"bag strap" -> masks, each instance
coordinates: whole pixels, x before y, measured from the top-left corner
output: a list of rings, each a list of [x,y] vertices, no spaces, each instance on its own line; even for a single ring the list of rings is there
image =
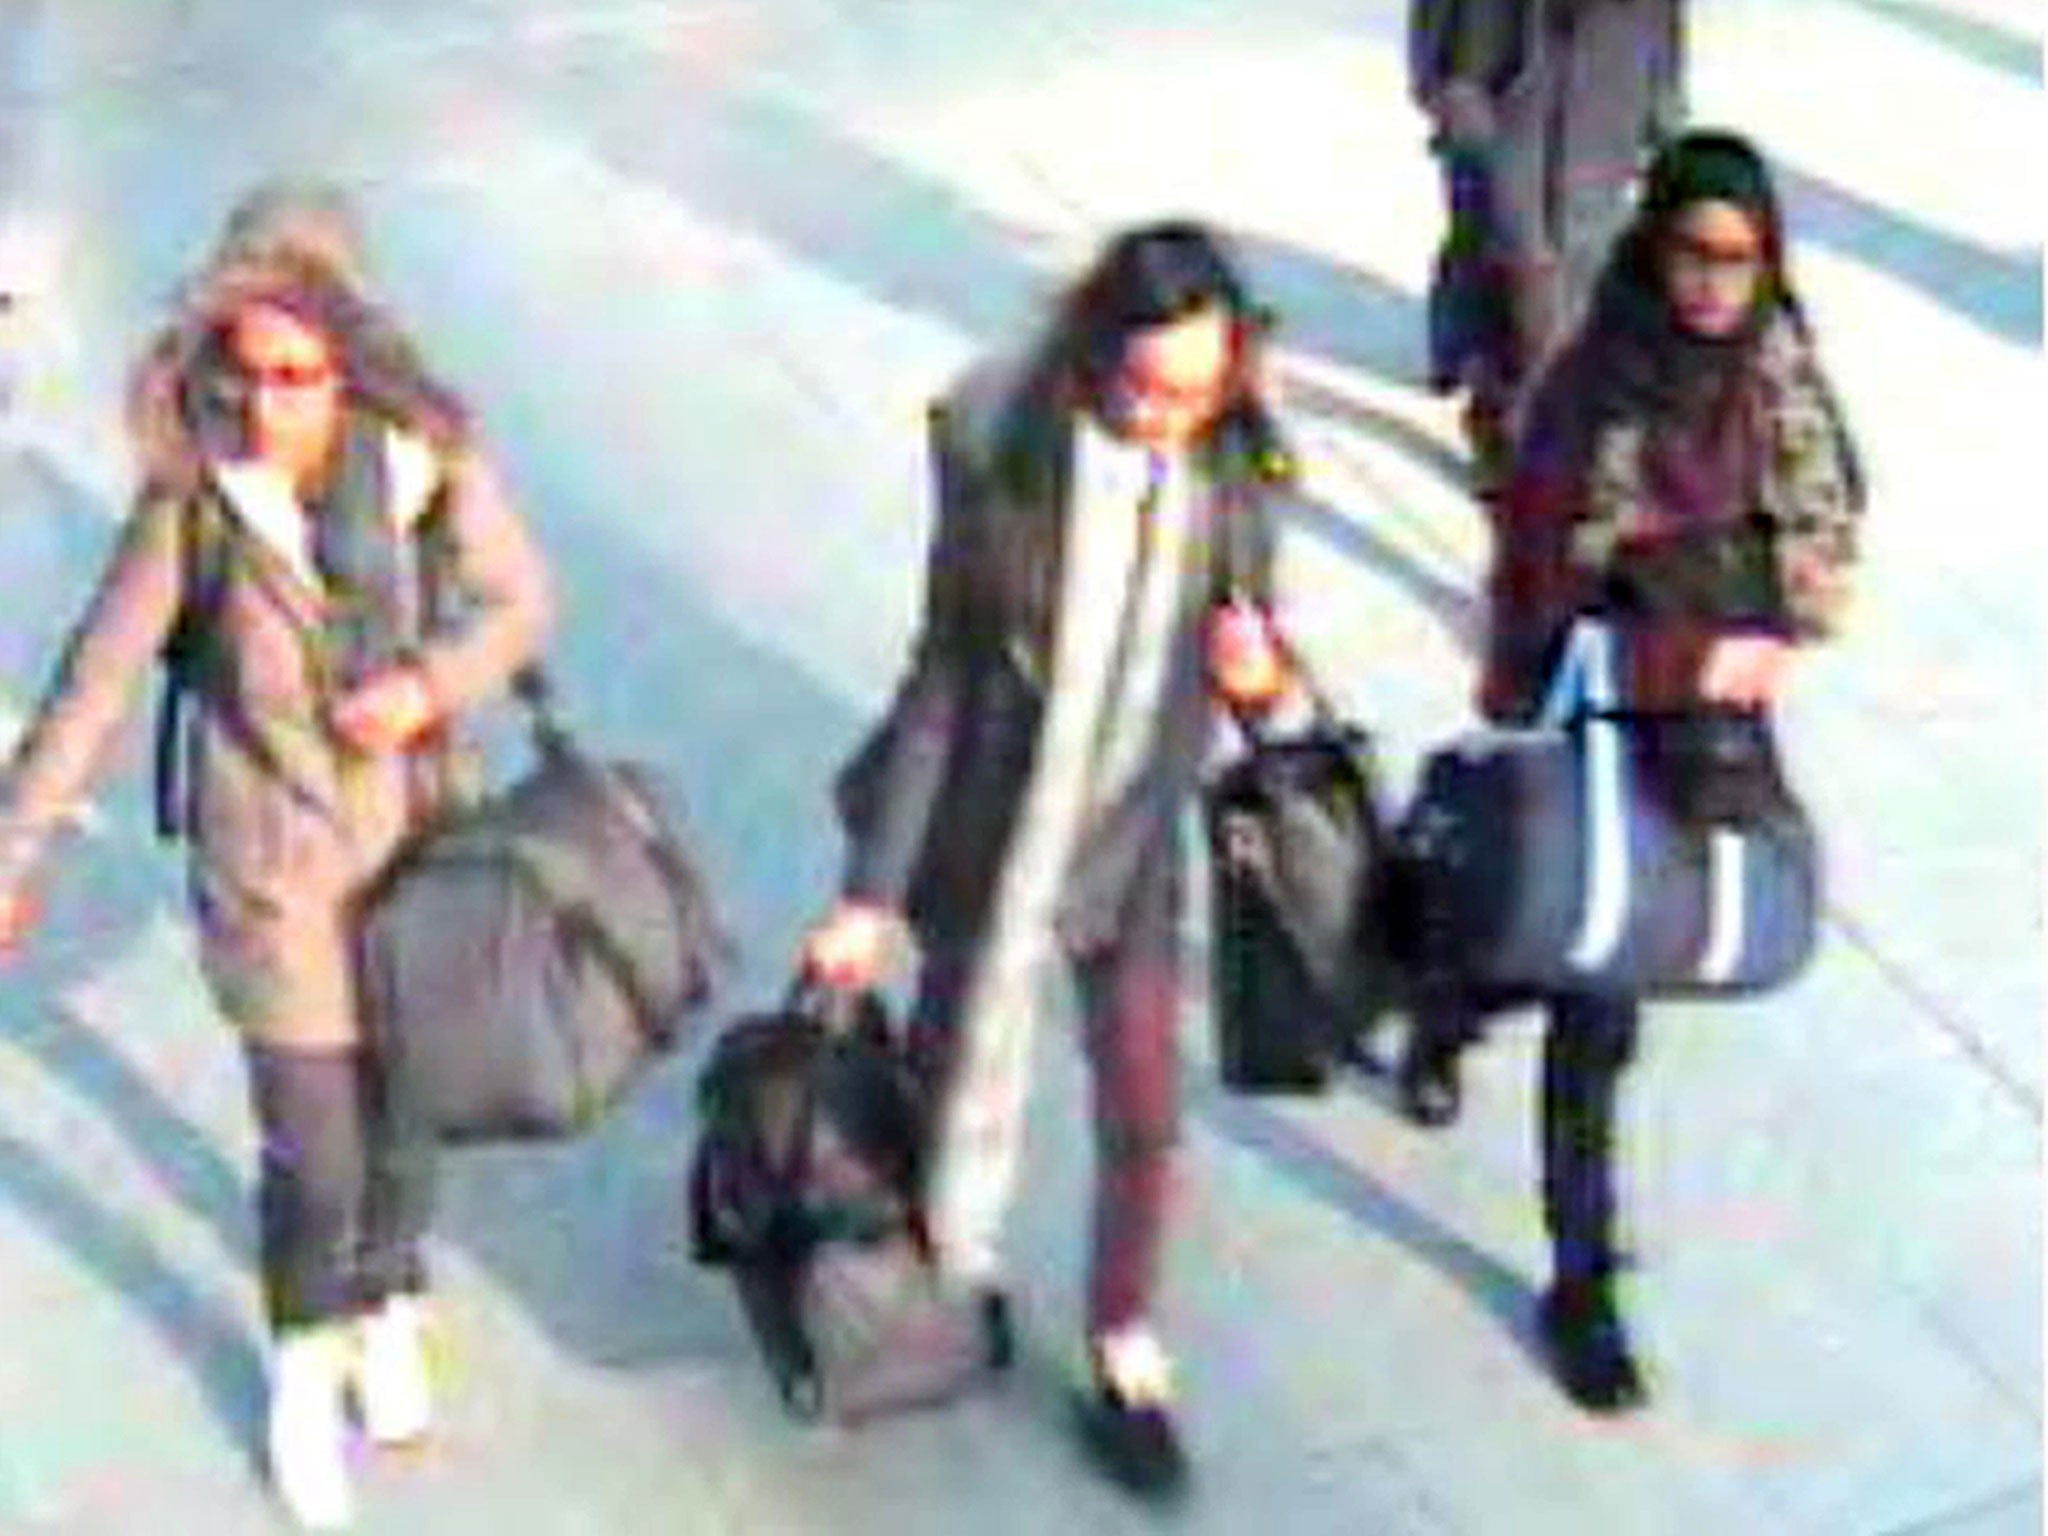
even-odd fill
[[[600,891],[587,879],[577,861],[561,855],[540,841],[501,837],[484,828],[469,829],[458,824],[441,833],[432,844],[436,863],[469,863],[508,868],[555,911],[557,923],[607,970],[632,1009],[645,1037],[659,1044],[674,1035],[671,1022],[656,1005],[625,940],[604,921]]]
[[[183,804],[190,765],[189,697],[200,685],[201,672],[209,665],[232,562],[231,547],[238,537],[235,519],[217,504],[215,491],[203,487],[180,498],[177,512],[180,574],[180,604],[161,654],[163,673],[154,731],[152,782],[157,837],[172,842],[187,834]],[[413,653],[446,596],[455,563],[455,550],[440,506],[431,507],[411,529],[398,535],[401,557],[410,564],[418,601],[418,631],[398,638],[402,652]],[[307,636],[317,670],[324,647],[322,636]]]
[[[1611,622],[1594,612],[1576,616],[1567,627],[1556,663],[1537,714],[1538,724],[1563,727],[1583,721],[1614,718],[1622,711],[1617,661],[1618,638]]]
[[[227,583],[229,533],[217,509],[207,511],[207,493],[199,492],[180,498],[176,511],[179,558],[179,605],[160,655],[162,673],[154,732],[152,782],[155,829],[160,840],[175,841],[185,833],[184,803],[189,762],[186,700],[197,684],[199,670],[207,666]]]
[[[1540,723],[1567,730],[1573,736],[1581,778],[1582,904],[1579,927],[1566,957],[1574,970],[1597,973],[1612,957],[1625,936],[1630,904],[1627,759],[1616,667],[1617,636],[1612,624],[1597,614],[1583,614],[1572,621],[1538,717]]]
[[[636,836],[678,913],[695,911],[704,913],[710,949],[724,959],[730,956],[732,944],[716,920],[707,883],[682,853],[633,779],[615,767],[599,762],[587,753],[556,709],[552,678],[542,663],[533,661],[514,675],[509,688],[528,716],[530,738],[536,755],[545,763],[568,763],[602,779],[610,791],[610,804]]]
[[[152,751],[152,796],[155,834],[160,841],[175,842],[185,830],[182,801],[185,793],[185,696],[188,685],[179,664],[166,658],[159,690]]]
[[[587,900],[557,903],[555,921],[559,930],[576,942],[601,965],[625,999],[636,1020],[644,1040],[654,1047],[664,1047],[676,1037],[674,1023],[655,1003],[636,966],[599,917],[597,907]]]
[[[1609,962],[1625,937],[1631,901],[1628,797],[1630,790],[1627,726],[1663,719],[1681,719],[1732,713],[1709,710],[1677,716],[1644,714],[1623,708],[1615,682],[1617,637],[1611,625],[1597,616],[1582,616],[1573,621],[1541,715],[1545,723],[1572,730],[1581,773],[1584,901],[1579,927],[1567,958],[1574,969],[1593,974]],[[1707,829],[1706,852],[1708,887],[1707,929],[1695,969],[1695,980],[1710,986],[1732,981],[1741,958],[1745,918],[1744,842],[1738,831],[1720,826]]]
[[[644,797],[640,783],[627,767],[602,768],[616,792],[614,805],[639,837],[641,845],[678,914],[694,914],[701,924],[700,932],[707,958],[728,963],[733,957],[736,946],[718,919],[708,883],[701,872],[689,861],[679,840],[661,821],[654,806]],[[707,976],[705,991],[708,996],[710,982]]]
[[[723,951],[728,945],[711,913],[710,896],[703,880],[684,858],[638,790],[611,767],[588,756],[557,712],[551,677],[538,661],[519,670],[509,688],[527,715],[532,748],[544,764],[566,764],[603,782],[611,807],[632,831],[678,913],[696,910],[706,914],[712,950]],[[509,859],[611,973],[651,1040],[664,1040],[673,1032],[654,1003],[622,937],[602,920],[601,892],[592,887],[573,860],[559,857],[539,843],[502,840],[489,832],[465,830],[459,820],[441,833],[434,844],[436,858]]]

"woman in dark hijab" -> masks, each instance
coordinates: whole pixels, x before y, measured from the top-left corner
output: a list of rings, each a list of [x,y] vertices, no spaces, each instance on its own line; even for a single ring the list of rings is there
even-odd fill
[[[1864,492],[1855,454],[1787,273],[1781,212],[1764,163],[1743,138],[1704,130],[1676,139],[1652,164],[1637,215],[1605,266],[1586,323],[1539,386],[1497,524],[1481,711],[1495,721],[1524,721],[1534,713],[1562,637],[1573,616],[1597,607],[1614,622],[1622,641],[1628,705],[1651,714],[1737,708],[1766,725],[1797,646],[1833,634],[1846,608]],[[1579,995],[1548,998],[1541,1090],[1543,1204],[1555,1268],[1539,1323],[1562,1387],[1583,1406],[1608,1412],[1640,1401],[1643,1389],[1614,1300],[1612,1140],[1619,1077],[1633,1054],[1640,1005],[1629,997]],[[1405,1104],[1418,1121],[1443,1124],[1457,1113],[1456,1052],[1474,1035],[1478,1008],[1469,998],[1439,998],[1424,1009],[1402,1074]]]
[[[1481,708],[1496,718],[1526,711],[1564,622],[1592,602],[1603,601],[1627,614],[1638,708],[1677,711],[1702,702],[1769,705],[1794,643],[1831,634],[1846,602],[1862,496],[1861,470],[1787,273],[1782,220],[1768,173],[1753,147],[1732,133],[1696,132],[1679,139],[1652,164],[1639,212],[1604,269],[1587,324],[1538,389],[1502,513],[1489,596],[1493,620]]]

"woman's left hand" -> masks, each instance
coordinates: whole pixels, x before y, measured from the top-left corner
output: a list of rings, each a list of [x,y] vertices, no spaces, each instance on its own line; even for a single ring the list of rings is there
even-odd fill
[[[384,671],[363,682],[335,705],[332,723],[335,730],[348,745],[364,752],[394,751],[410,745],[439,722],[439,709],[423,674],[414,666],[401,666]]]
[[[1771,635],[1745,634],[1723,636],[1711,642],[1702,666],[1699,690],[1705,702],[1759,710],[1773,704],[1781,691],[1793,649],[1790,641]]]
[[[1226,704],[1239,709],[1262,710],[1281,698],[1295,679],[1269,613],[1253,603],[1237,601],[1221,605],[1212,612],[1208,632],[1208,661],[1215,689]]]

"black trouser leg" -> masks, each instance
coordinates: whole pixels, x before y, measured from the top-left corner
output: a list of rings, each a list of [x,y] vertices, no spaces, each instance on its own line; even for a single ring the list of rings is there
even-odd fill
[[[1572,995],[1551,1000],[1543,1046],[1541,1089],[1542,1194],[1545,1220],[1553,1245],[1554,1276],[1559,1282],[1595,1282],[1613,1271],[1615,1209],[1613,1143],[1620,1077],[1633,1056],[1640,1008],[1634,999]]]

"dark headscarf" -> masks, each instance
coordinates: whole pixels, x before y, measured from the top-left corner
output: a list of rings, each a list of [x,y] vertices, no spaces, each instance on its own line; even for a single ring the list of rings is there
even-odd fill
[[[1776,315],[1787,314],[1804,329],[1786,274],[1782,215],[1763,160],[1745,139],[1725,132],[1699,130],[1667,144],[1650,167],[1636,217],[1617,243],[1595,291],[1587,336],[1600,386],[1596,416],[1630,415],[1690,433],[1718,433],[1737,401],[1742,374],[1760,335]],[[1679,324],[1666,291],[1665,252],[1674,223],[1686,209],[1704,201],[1726,202],[1742,210],[1755,226],[1761,242],[1762,265],[1751,312],[1731,334],[1717,337],[1696,336]]]
[[[1785,455],[1786,412],[1811,414],[1830,434],[1840,496],[1861,505],[1861,469],[1831,393],[1810,360],[1811,338],[1787,277],[1782,216],[1762,160],[1747,142],[1726,132],[1687,133],[1661,151],[1648,174],[1636,216],[1610,256],[1583,333],[1538,405],[1556,413],[1553,448],[1592,480],[1572,536],[1583,560],[1604,566],[1619,542],[1634,540],[1629,575],[1668,606],[1720,614],[1778,612],[1786,583],[1775,550],[1786,533],[1785,508],[1824,503],[1834,491],[1801,481],[1806,453],[1793,463]],[[1669,236],[1683,211],[1708,201],[1732,204],[1749,216],[1760,239],[1760,269],[1749,314],[1726,336],[1700,337],[1681,325],[1666,289]],[[1646,537],[1634,520],[1646,513],[1662,531]],[[1533,419],[1529,436],[1541,442],[1545,434]]]

